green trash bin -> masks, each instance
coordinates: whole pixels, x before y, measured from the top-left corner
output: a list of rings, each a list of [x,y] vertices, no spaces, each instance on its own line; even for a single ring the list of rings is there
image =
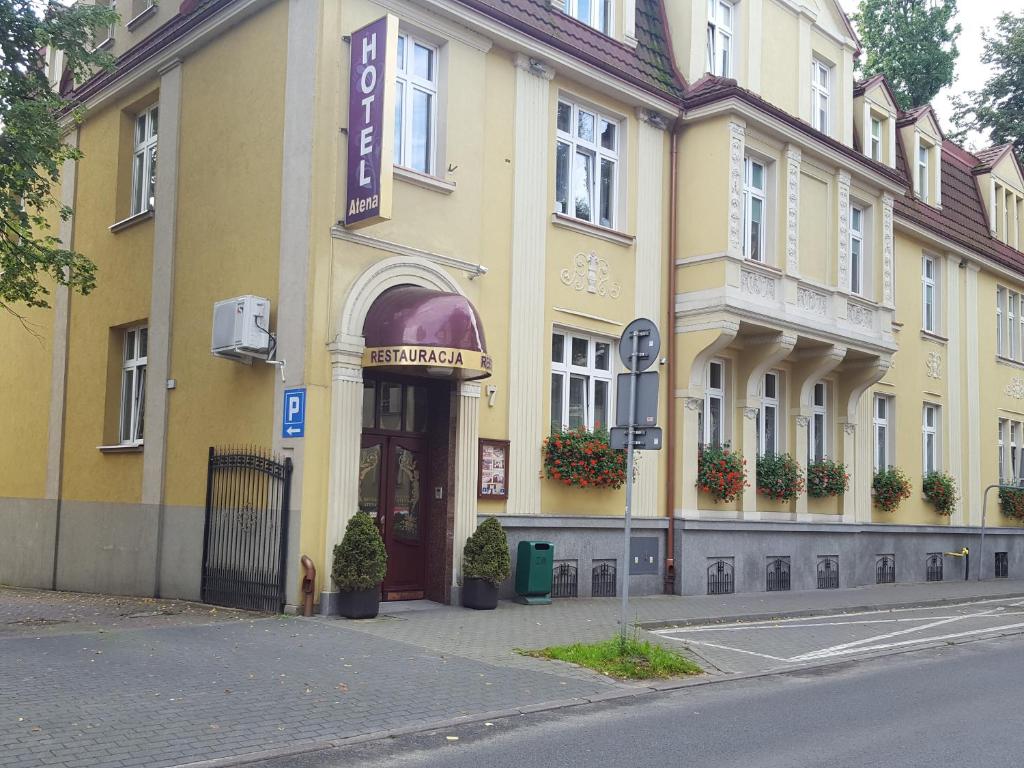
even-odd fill
[[[515,588],[521,602],[532,605],[550,604],[553,579],[553,563],[554,547],[553,543],[544,541],[522,541],[518,543]]]

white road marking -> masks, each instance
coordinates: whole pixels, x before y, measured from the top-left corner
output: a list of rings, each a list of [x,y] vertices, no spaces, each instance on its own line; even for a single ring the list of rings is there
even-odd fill
[[[839,651],[828,655],[820,655],[808,654],[804,656],[793,657],[788,661],[816,660],[854,653],[888,649],[927,642],[936,642],[1004,631],[1024,628],[1024,622],[981,629],[970,630],[963,632],[902,641],[895,643],[882,644],[874,646],[853,648]]]
[[[937,618],[954,619],[960,617],[931,617],[877,619],[858,621],[823,622],[799,624],[785,623],[746,625],[735,625],[719,627],[708,626],[680,629],[666,629],[654,630],[653,634],[668,635],[675,633],[728,632],[767,629],[796,629],[853,625],[858,626],[874,624],[917,622],[929,621]]]
[[[712,643],[705,641],[699,641],[669,636],[665,636],[669,639],[688,644],[703,646],[744,654],[756,656],[780,662],[789,662],[790,659],[774,656],[758,652]]]

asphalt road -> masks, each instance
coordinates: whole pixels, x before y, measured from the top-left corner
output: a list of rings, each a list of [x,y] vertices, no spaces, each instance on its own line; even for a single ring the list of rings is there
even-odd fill
[[[1021,765],[1024,748],[1024,731],[1020,727],[1020,692],[1024,687],[1024,638],[1017,636],[941,647],[777,675],[719,683],[635,699],[628,703],[594,705],[519,717],[256,763],[261,768],[321,768],[362,766],[472,768],[623,768],[666,764],[694,768],[792,768],[821,765],[836,768],[882,765],[906,768],[945,766],[964,768]]]

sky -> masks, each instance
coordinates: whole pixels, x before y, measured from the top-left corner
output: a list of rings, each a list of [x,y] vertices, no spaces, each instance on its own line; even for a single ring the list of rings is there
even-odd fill
[[[952,108],[949,95],[979,89],[987,79],[989,68],[980,61],[983,48],[982,28],[993,28],[995,19],[1003,12],[1018,13],[1024,12],[1024,0],[958,0],[959,10],[955,20],[961,24],[962,30],[958,41],[959,57],[956,67],[956,79],[951,87],[942,90],[933,102],[944,130],[950,129]],[[839,0],[846,13],[852,13],[859,4],[858,0]],[[983,148],[987,143],[982,136],[971,136],[967,144],[975,144],[975,149]]]

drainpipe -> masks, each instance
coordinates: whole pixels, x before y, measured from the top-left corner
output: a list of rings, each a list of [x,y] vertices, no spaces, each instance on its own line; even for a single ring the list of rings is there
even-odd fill
[[[674,304],[676,293],[677,207],[678,183],[677,164],[678,136],[682,123],[682,117],[678,116],[672,125],[670,137],[670,184],[668,268],[668,293],[665,332],[669,347],[666,356],[666,378],[668,382],[668,402],[666,426],[667,435],[666,444],[667,463],[666,510],[668,519],[664,584],[664,594],[675,593],[675,560],[674,556],[675,538],[674,510],[675,494],[675,448],[676,444],[675,415],[676,408],[675,397],[676,388],[674,359],[675,319]]]

